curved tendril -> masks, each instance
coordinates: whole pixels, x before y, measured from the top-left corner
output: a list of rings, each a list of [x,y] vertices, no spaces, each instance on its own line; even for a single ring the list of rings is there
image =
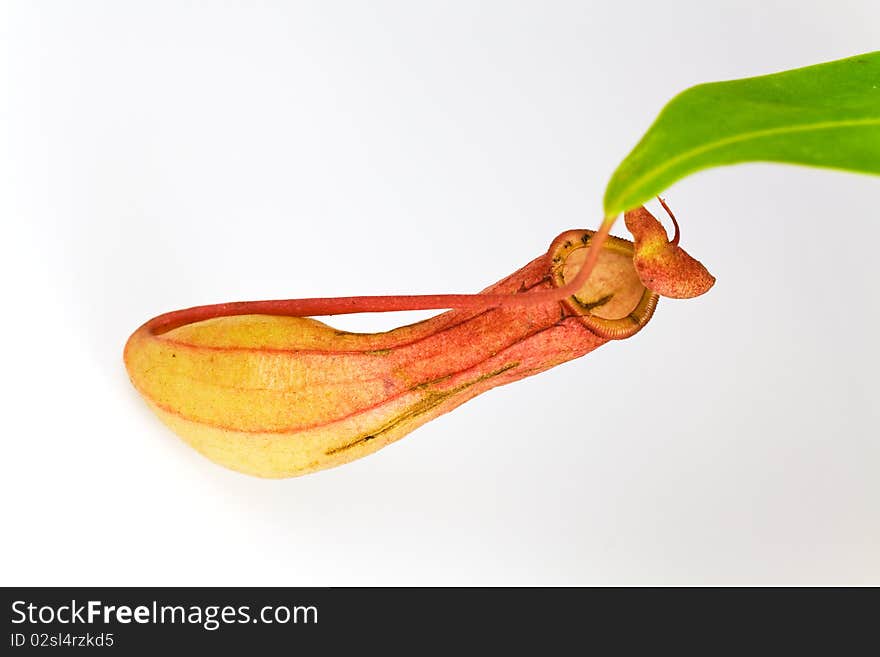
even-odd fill
[[[304,317],[377,312],[460,309],[481,310],[538,305],[562,300],[576,293],[587,281],[598,259],[602,247],[617,217],[606,217],[590,241],[586,257],[577,274],[570,282],[558,288],[531,292],[527,294],[454,294],[420,295],[364,296],[234,302],[200,306],[166,313],[148,321],[146,327],[154,336],[187,324],[223,316],[254,314],[283,315]]]

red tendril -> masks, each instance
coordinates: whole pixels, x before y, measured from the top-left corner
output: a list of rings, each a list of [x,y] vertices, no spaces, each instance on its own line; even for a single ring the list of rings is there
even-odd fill
[[[234,302],[201,306],[170,312],[156,317],[148,322],[146,327],[152,334],[160,334],[184,325],[217,317],[251,314],[298,316],[302,317],[392,311],[459,309],[483,310],[501,307],[516,307],[531,306],[561,300],[576,293],[587,281],[598,259],[600,251],[616,218],[611,217],[604,220],[589,242],[586,258],[576,276],[568,283],[555,289],[536,291],[525,294],[460,294],[363,296]]]

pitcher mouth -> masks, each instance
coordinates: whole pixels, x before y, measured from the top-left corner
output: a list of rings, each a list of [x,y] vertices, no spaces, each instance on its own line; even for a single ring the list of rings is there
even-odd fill
[[[610,339],[623,339],[635,334],[650,320],[658,300],[658,294],[644,286],[633,263],[635,252],[633,242],[610,235],[603,244],[599,259],[587,282],[577,293],[565,298],[562,302],[568,311],[579,318],[590,331],[599,336]],[[576,276],[587,254],[587,249],[595,232],[590,230],[570,230],[557,237],[550,249],[552,281],[556,287],[561,287]]]

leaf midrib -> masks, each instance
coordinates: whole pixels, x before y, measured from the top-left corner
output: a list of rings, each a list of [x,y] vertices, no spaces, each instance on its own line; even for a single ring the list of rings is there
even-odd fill
[[[824,130],[830,128],[869,125],[880,125],[880,117],[875,118],[836,120],[756,130],[721,139],[693,148],[667,160],[660,166],[644,174],[625,189],[623,193],[618,194],[616,198],[625,198],[631,191],[640,187],[647,181],[657,178],[664,172],[686,160],[696,157],[710,151],[719,149],[728,145],[774,135]]]

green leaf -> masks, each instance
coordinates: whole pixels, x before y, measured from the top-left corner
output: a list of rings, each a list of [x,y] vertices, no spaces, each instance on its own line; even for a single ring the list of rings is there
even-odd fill
[[[615,171],[606,189],[604,203],[606,216],[611,217],[642,204],[687,175],[710,167],[755,161],[788,163],[880,174],[880,51],[775,74],[737,80],[704,84],[687,89],[669,102],[639,143]]]

